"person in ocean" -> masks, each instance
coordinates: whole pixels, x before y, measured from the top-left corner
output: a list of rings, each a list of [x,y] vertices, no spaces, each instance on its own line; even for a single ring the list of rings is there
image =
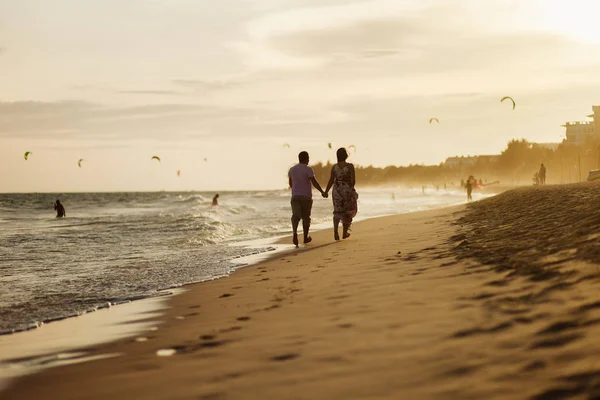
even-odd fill
[[[357,203],[358,195],[355,189],[355,169],[353,164],[347,162],[348,154],[345,148],[339,148],[336,153],[338,163],[332,167],[329,181],[324,194],[328,195],[330,189],[333,187],[332,198],[334,209],[333,213],[334,235],[335,241],[340,239],[338,230],[340,221],[342,222],[343,228],[342,238],[345,239],[351,236],[349,232],[352,221],[357,212]]]
[[[217,192],[213,198],[212,202],[212,206],[216,206],[218,205],[218,201],[219,195]]]
[[[292,190],[291,206],[292,212],[293,244],[298,248],[298,240],[297,231],[299,223],[302,219],[303,225],[304,243],[307,244],[313,240],[309,235],[311,211],[313,202],[312,197],[312,185],[325,197],[326,196],[315,176],[313,169],[308,166],[309,160],[309,154],[305,151],[301,151],[298,156],[299,163],[291,168],[288,173],[289,185]]]
[[[467,201],[472,201],[472,200],[473,180],[471,176],[466,180],[465,184],[465,188],[467,193]]]
[[[56,218],[61,218],[66,217],[66,212],[64,207],[57,198],[55,205],[54,203],[54,210],[58,211],[57,212]]]

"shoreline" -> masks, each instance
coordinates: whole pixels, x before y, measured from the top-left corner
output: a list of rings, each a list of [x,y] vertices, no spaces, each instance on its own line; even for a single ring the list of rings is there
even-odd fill
[[[231,274],[209,280],[192,283],[177,287],[193,288],[196,285],[204,284],[218,279],[231,277],[234,272],[238,272],[249,267],[255,267],[263,263],[273,260],[279,255],[295,251],[298,254],[306,250],[312,250],[310,245],[305,249],[294,249],[293,245],[282,242],[289,235],[282,235],[282,236],[260,239],[236,243],[236,246],[241,246],[249,248],[264,248],[268,246],[268,250],[263,252],[259,252],[240,258],[242,259],[235,258],[231,261],[238,263],[241,259],[246,260],[229,273]],[[400,214],[385,215],[361,219],[355,223],[361,224],[367,221],[377,220],[389,218],[400,215],[407,215],[432,212],[443,210],[449,210],[457,207],[456,205],[434,208],[426,211],[416,211]],[[311,232],[314,235],[320,235],[324,232],[333,230],[324,222],[318,229]],[[100,346],[103,346],[114,340],[126,340],[134,333],[130,333],[129,336],[124,336],[108,340],[102,339],[98,341]],[[160,296],[165,298],[165,302],[170,302],[174,296]],[[0,343],[2,337],[0,335]]]
[[[600,390],[600,373],[596,367],[600,354],[600,344],[595,339],[600,333],[600,257],[599,213],[595,206],[600,200],[600,184],[581,184],[517,189],[483,201],[457,207],[368,220],[358,223],[350,239],[334,243],[328,231],[315,232],[310,246],[237,271],[229,277],[194,285],[180,295],[171,297],[166,314],[148,321],[163,323],[142,340],[121,340],[88,349],[92,357],[120,356],[49,369],[18,379],[0,395],[17,400],[52,395],[62,399],[115,399],[146,398],[156,400],[197,398],[202,400],[257,399],[269,398],[306,400],[339,398],[350,399],[518,399],[595,398]]]
[[[130,298],[126,298],[113,302],[109,302],[105,305],[82,311],[76,314],[62,316],[40,321],[32,321],[29,326],[19,329],[18,328],[4,331],[0,331],[0,344],[3,337],[20,334],[41,328],[46,325],[88,315],[97,311],[109,309],[113,307],[151,299],[171,296],[170,291],[184,288],[188,286],[223,278],[227,277],[238,270],[245,267],[255,265],[276,256],[280,252],[290,251],[294,250],[293,244],[284,243],[284,239],[291,237],[289,234],[273,236],[241,241],[230,244],[230,246],[244,248],[250,250],[258,250],[247,255],[233,257],[229,261],[235,265],[228,274],[217,276],[211,278],[157,289],[156,294],[145,296],[134,296]],[[415,213],[454,207],[463,204],[463,202],[434,207],[423,210],[416,210],[400,213],[385,214],[360,218],[362,217],[355,218],[355,223],[374,219],[406,214]],[[332,229],[329,222],[322,222],[311,227],[311,233],[320,232],[325,230]],[[499,193],[489,193],[489,197],[495,196]],[[282,246],[286,246],[283,248],[277,248]]]
[[[233,274],[250,267],[254,267],[274,259],[278,256],[293,252],[298,254],[310,250],[314,245],[301,245],[299,249],[286,241],[291,238],[288,234],[239,242],[234,245],[250,249],[266,249],[249,255],[231,259],[238,265],[228,274],[210,279],[162,289],[154,296],[122,301],[76,315],[63,317],[40,323],[27,329],[0,334],[0,345],[17,343],[16,349],[27,347],[26,343],[32,343],[28,335],[33,333],[35,346],[38,350],[34,353],[29,349],[20,353],[11,352],[4,355],[0,361],[0,399],[4,389],[9,385],[11,379],[37,373],[46,368],[69,363],[68,359],[60,363],[48,362],[48,357],[62,353],[76,353],[81,346],[64,343],[58,346],[52,338],[46,337],[45,330],[63,332],[73,325],[86,327],[89,320],[91,327],[98,328],[94,321],[100,321],[105,331],[110,331],[111,326],[123,324],[135,324],[139,317],[153,311],[153,306],[144,306],[160,301],[163,305],[155,316],[160,319],[165,314],[160,311],[167,310],[171,299],[196,285],[200,285],[210,282],[231,277]],[[111,333],[107,336],[95,334],[92,340],[87,333],[83,342],[92,346],[103,346],[118,341],[124,340],[143,333],[145,322],[138,324],[139,328],[126,331],[113,330],[121,333]],[[402,215],[407,215],[453,208],[459,206],[455,204],[447,206],[398,214],[383,215],[359,219],[355,224]],[[328,222],[314,225],[311,235],[321,235],[327,231],[333,231]],[[123,310],[126,318],[107,318],[104,313],[113,309]],[[12,376],[6,372],[13,368],[21,369],[19,374]],[[78,355],[72,362],[80,362],[85,359]],[[125,312],[128,307],[135,309],[132,313]],[[86,330],[79,327],[77,331]]]
[[[169,298],[170,307],[165,314],[152,320],[164,322],[160,330],[154,333],[152,339],[140,344],[130,339],[124,339],[101,345],[94,349],[90,349],[92,355],[113,354],[125,354],[120,357],[119,366],[124,361],[120,358],[129,356],[130,351],[149,345],[153,349],[150,353],[152,359],[165,362],[171,358],[155,356],[159,351],[174,349],[175,359],[189,353],[188,346],[194,345],[178,345],[173,347],[173,342],[183,338],[179,337],[186,332],[202,332],[196,328],[186,328],[174,326],[191,322],[205,309],[204,301],[196,305],[197,300],[193,299],[190,304],[190,296],[194,297],[202,292],[210,292],[214,294],[209,297],[225,302],[237,298],[239,294],[246,286],[232,286],[243,280],[246,283],[253,282],[248,289],[260,289],[260,284],[269,285],[272,278],[262,277],[273,271],[272,266],[285,259],[289,264],[304,265],[301,260],[308,257],[312,258],[317,253],[327,252],[330,247],[359,245],[360,241],[351,238],[345,241],[335,242],[328,239],[331,229],[313,232],[313,243],[297,251],[287,252],[277,257],[273,257],[259,264],[239,269],[226,278],[190,285],[185,293]],[[214,347],[217,352],[222,345],[221,340],[211,339],[226,334],[236,335],[246,325],[246,321],[253,320],[255,313],[277,313],[280,308],[287,308],[289,299],[294,297],[296,292],[302,293],[302,289],[296,288],[297,280],[282,276],[283,281],[293,286],[286,289],[277,286],[267,293],[259,294],[268,303],[264,308],[255,309],[257,305],[256,300],[251,300],[253,311],[249,310],[246,306],[239,310],[235,307],[228,312],[217,307],[216,314],[209,310],[210,315],[205,322],[210,322],[214,318],[222,321],[221,312],[248,313],[248,317],[241,315],[233,318],[233,326],[224,326],[218,329],[204,330],[198,349],[210,349]],[[365,227],[379,226],[381,224],[404,224],[408,221],[419,220],[432,216],[441,216],[445,218],[464,206],[444,207],[446,208],[369,219],[357,223],[356,232],[352,236],[361,236]],[[22,384],[31,380],[37,381],[69,369],[77,374],[79,370],[87,376],[96,376],[97,372],[82,372],[96,367],[111,360],[99,360],[91,363],[49,369],[37,374],[27,376],[19,379],[4,392],[0,392],[0,398],[6,392],[12,398],[27,398],[29,394],[24,397],[15,396],[13,390],[26,387],[38,387],[38,384]],[[159,341],[159,336],[171,331],[176,337],[165,337],[166,342]],[[395,262],[401,261],[395,251],[389,256]],[[326,270],[324,264],[308,274]],[[132,396],[122,393],[119,398],[129,398]],[[285,275],[289,275],[284,268],[279,272]],[[407,250],[407,256],[402,256],[410,259],[411,255]],[[105,397],[105,394],[98,394],[98,398]],[[46,387],[46,390],[55,390],[55,388]],[[151,395],[150,398],[163,398]],[[233,337],[232,343],[238,341]],[[224,339],[228,344],[230,339]],[[146,362],[152,362],[145,357]],[[69,390],[73,394],[78,392]],[[287,358],[286,354],[280,357]],[[428,226],[424,228],[429,230]]]

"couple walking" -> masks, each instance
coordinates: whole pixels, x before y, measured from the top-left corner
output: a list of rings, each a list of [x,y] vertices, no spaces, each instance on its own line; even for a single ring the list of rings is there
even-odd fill
[[[310,220],[312,205],[312,185],[320,192],[324,198],[328,197],[329,190],[333,187],[332,196],[334,209],[333,213],[334,233],[335,240],[339,240],[339,223],[342,222],[343,228],[342,239],[350,237],[349,229],[353,218],[357,212],[357,201],[358,195],[355,190],[355,172],[353,164],[346,162],[348,154],[345,148],[341,148],[336,151],[337,163],[332,167],[329,181],[324,191],[315,177],[313,169],[308,166],[309,160],[309,154],[303,150],[298,156],[300,162],[289,170],[289,185],[292,190],[292,197],[291,201],[292,213],[293,243],[298,246],[297,228],[301,219],[303,223],[304,243],[309,243],[313,239],[309,236]]]

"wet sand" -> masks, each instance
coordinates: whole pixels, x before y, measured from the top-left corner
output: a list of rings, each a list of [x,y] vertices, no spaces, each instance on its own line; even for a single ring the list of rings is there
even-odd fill
[[[600,395],[600,302],[600,184],[582,184],[513,190],[469,206],[374,219],[356,223],[351,239],[334,243],[331,230],[315,233],[311,245],[234,273],[231,277],[191,286],[188,291],[171,299],[166,315],[151,322],[163,321],[158,330],[146,332],[141,339],[127,339],[90,349],[90,355],[117,354],[121,356],[81,364],[58,367],[19,380],[0,397],[14,399],[47,398],[74,399],[362,399],[528,399],[591,398]]]

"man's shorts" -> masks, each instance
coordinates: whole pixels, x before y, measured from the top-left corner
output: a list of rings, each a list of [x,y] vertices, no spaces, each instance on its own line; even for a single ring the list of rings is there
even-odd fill
[[[293,219],[298,221],[302,219],[306,222],[310,222],[311,211],[313,202],[311,198],[304,196],[292,196],[291,202],[292,212],[292,219]]]

